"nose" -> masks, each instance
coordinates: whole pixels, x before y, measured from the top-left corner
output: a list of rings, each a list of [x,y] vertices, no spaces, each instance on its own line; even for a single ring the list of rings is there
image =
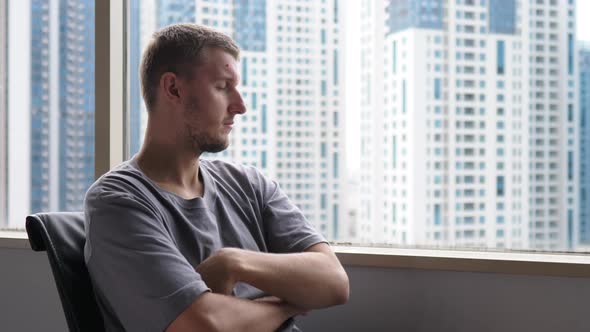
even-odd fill
[[[241,95],[238,90],[234,90],[234,96],[231,103],[229,108],[230,112],[237,114],[244,114],[246,111],[246,107],[243,99]]]

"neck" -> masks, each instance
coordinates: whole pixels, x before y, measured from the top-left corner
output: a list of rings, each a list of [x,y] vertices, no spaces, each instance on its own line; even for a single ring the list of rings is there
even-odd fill
[[[200,154],[193,151],[181,150],[182,144],[171,144],[153,139],[146,134],[145,140],[140,151],[137,156],[137,161],[138,165],[144,174],[161,187],[167,190],[186,198],[191,198],[197,196],[201,196],[202,190],[202,184],[199,178],[199,158]]]

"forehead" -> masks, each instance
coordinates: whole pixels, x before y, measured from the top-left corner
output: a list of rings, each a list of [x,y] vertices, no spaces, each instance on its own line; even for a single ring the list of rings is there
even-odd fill
[[[202,57],[203,61],[200,67],[204,73],[215,78],[219,78],[224,77],[238,81],[239,80],[238,61],[230,54],[223,50],[215,48],[209,48],[204,50]]]

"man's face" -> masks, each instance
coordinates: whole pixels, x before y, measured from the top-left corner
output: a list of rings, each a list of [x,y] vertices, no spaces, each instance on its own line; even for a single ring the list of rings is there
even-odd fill
[[[220,49],[210,48],[204,50],[204,62],[194,70],[193,79],[186,82],[187,87],[183,101],[184,113],[184,124],[189,142],[198,153],[207,152],[218,152],[227,148],[229,144],[229,134],[233,126],[235,115],[245,113],[246,109],[242,98],[236,87],[239,81],[239,76],[237,68],[237,62],[232,55]]]

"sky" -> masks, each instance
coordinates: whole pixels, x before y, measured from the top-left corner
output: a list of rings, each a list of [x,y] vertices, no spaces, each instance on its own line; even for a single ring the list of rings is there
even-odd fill
[[[360,117],[360,88],[358,82],[360,82],[360,56],[359,52],[360,42],[360,5],[361,1],[345,1],[344,4],[345,15],[347,24],[344,30],[346,47],[346,78],[347,86],[345,87],[346,121],[346,153],[347,169],[349,173],[349,178],[358,177],[358,172],[360,168],[360,135],[359,131]],[[590,0],[576,0],[577,40],[590,41],[590,20],[588,16],[590,12]]]

